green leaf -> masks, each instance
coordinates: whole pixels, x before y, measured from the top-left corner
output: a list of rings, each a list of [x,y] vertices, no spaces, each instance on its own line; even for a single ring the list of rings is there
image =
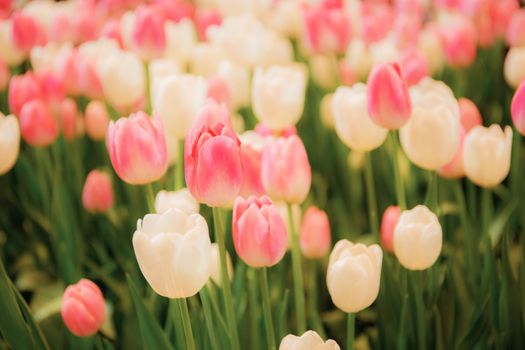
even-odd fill
[[[489,301],[489,297],[486,297],[485,300],[479,309],[473,320],[469,329],[456,347],[457,350],[469,349],[473,349],[475,345],[483,339],[483,335],[486,335],[490,330],[490,321],[487,312]]]
[[[167,350],[172,349],[165,334],[162,330],[160,326],[146,307],[135,285],[129,275],[126,275],[130,294],[136,313],[143,342],[144,349],[157,350]]]
[[[408,314],[408,294],[403,295],[403,301],[401,311],[398,336],[397,343],[397,349],[402,350],[406,349],[407,347],[407,340],[406,338]]]
[[[507,204],[498,214],[493,220],[489,228],[489,235],[491,242],[493,248],[497,246],[500,240],[505,228],[511,217],[519,202],[515,197],[514,199]]]

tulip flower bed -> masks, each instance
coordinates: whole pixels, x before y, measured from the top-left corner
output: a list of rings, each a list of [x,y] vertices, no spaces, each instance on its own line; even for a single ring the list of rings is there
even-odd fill
[[[525,11],[517,0],[448,1],[396,0],[353,1],[333,0],[205,0],[101,1],[91,0],[15,2],[0,0],[0,349],[251,349],[311,350],[331,349],[525,349],[525,41]]]

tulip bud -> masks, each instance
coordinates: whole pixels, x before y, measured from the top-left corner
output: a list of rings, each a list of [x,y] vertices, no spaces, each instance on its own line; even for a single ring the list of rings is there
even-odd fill
[[[466,176],[473,182],[479,186],[484,187],[491,187],[500,184],[507,176],[510,170],[512,139],[512,130],[510,126],[506,126],[504,132],[499,125],[494,124],[489,127],[477,126],[472,129],[467,135],[464,142],[463,161]]]
[[[411,111],[411,104],[407,84],[402,75],[400,66],[396,63],[383,63],[375,65],[368,79],[367,88],[367,99],[368,111],[372,121],[378,125],[391,130],[399,128],[405,124],[410,117]]]
[[[222,15],[217,11],[212,9],[210,10],[202,10],[197,12],[195,18],[195,22],[199,38],[202,42],[207,40],[207,29],[212,26],[220,26],[222,22]]]
[[[382,216],[381,225],[380,232],[381,230],[381,243],[384,249],[389,252],[393,252],[393,244],[394,230],[400,217],[401,211],[399,206],[388,206]]]
[[[103,294],[97,285],[88,279],[81,279],[78,283],[68,286],[64,292],[61,310],[62,317],[68,329],[74,334],[81,337],[85,337],[93,335],[100,329],[106,318],[106,309]]]
[[[11,32],[11,21],[5,20],[0,21],[0,58],[6,62],[10,66],[15,66],[20,64],[26,57],[26,53],[18,49],[15,45],[12,39]]]
[[[309,330],[300,336],[296,336],[291,334],[286,335],[281,341],[279,348],[279,350],[340,350],[339,346],[334,340],[330,339],[325,342],[322,339],[315,331]]]
[[[372,151],[382,145],[386,138],[388,130],[376,125],[369,117],[367,106],[367,93],[365,84],[358,83],[351,87],[339,87],[334,94],[332,105],[333,110],[335,130],[337,134],[344,144],[353,150],[364,152]]]
[[[419,51],[415,49],[407,49],[402,55],[400,59],[400,64],[408,85],[410,86],[414,85],[418,83],[425,77],[429,76],[429,66],[427,58]]]
[[[482,118],[479,110],[475,104],[470,100],[466,98],[459,98],[458,101],[460,110],[460,114],[461,124],[464,128],[466,134],[473,128],[478,125],[482,125]]]
[[[511,47],[507,53],[504,63],[504,75],[507,82],[511,87],[516,88],[525,80],[525,66],[523,63],[525,60],[525,46],[521,46],[519,47]]]
[[[231,109],[236,110],[242,107],[249,105],[250,101],[250,72],[247,68],[228,60],[223,60],[218,65],[216,74],[224,79],[229,89],[231,101]]]
[[[333,105],[333,101],[334,93],[329,93],[325,95],[324,95],[320,103],[320,112],[321,120],[326,128],[333,130],[335,126],[334,123],[334,114],[332,106]]]
[[[310,56],[309,63],[311,75],[313,82],[323,89],[326,90],[333,90],[337,86],[337,82],[339,71],[339,67],[337,61],[333,56],[326,54],[325,55],[319,54],[314,55]]]
[[[199,114],[196,124],[190,129],[186,138],[184,151],[185,157],[185,176],[188,188],[197,201],[215,207],[227,207],[232,205],[240,190],[243,172],[241,160],[240,141],[229,125],[229,115],[223,113],[221,107],[206,106]]]
[[[383,254],[381,248],[376,244],[366,246],[360,243],[355,244],[347,240],[340,240],[334,247],[330,255],[326,279],[328,290],[334,305],[343,311],[349,313],[354,313],[363,310],[372,304],[377,297],[379,291],[382,260]]]
[[[138,185],[153,182],[159,179],[165,174],[167,167],[167,154],[162,122],[156,115],[151,120],[146,113],[140,111],[126,118],[120,118],[116,122],[112,121],[108,127],[107,140],[107,145],[109,152],[111,162],[118,176],[124,181],[130,184]]]
[[[347,67],[355,73],[359,79],[365,79],[368,75],[371,69],[372,65],[372,58],[367,46],[364,41],[358,38],[354,38],[350,43],[346,51],[345,56],[345,61],[348,65]]]
[[[300,138],[296,135],[292,135],[287,138],[269,139],[263,149],[261,163],[261,180],[266,193],[274,200],[289,203],[301,204],[306,198],[311,187],[311,170],[306,151]]]
[[[445,53],[448,63],[453,67],[463,68],[471,65],[475,60],[477,52],[477,43],[476,30],[472,22],[467,19],[459,19],[449,23],[444,23],[441,33],[444,45]]]
[[[5,90],[9,83],[10,75],[9,67],[7,65],[0,57],[0,92]]]
[[[19,155],[20,141],[20,127],[16,117],[12,115],[4,116],[0,111],[0,148],[2,151],[2,157],[0,157],[0,175],[7,173],[15,164]]]
[[[182,74],[182,68],[178,62],[174,60],[163,58],[159,59],[155,59],[150,61],[148,66],[149,70],[150,86],[150,97],[153,102],[158,94],[161,84],[168,78],[174,75],[178,75]]]
[[[38,78],[31,72],[24,73],[26,74],[13,76],[9,83],[8,102],[10,111],[15,115],[20,116],[22,107],[28,102],[34,99],[44,98],[44,94]]]
[[[226,106],[231,110],[232,108],[232,104],[231,93],[228,85],[226,81],[221,76],[213,75],[207,78],[207,97],[211,99],[220,104],[224,104]]]
[[[36,99],[38,100],[32,100],[24,104],[20,113],[20,126],[22,137],[28,144],[41,147],[48,146],[54,142],[58,135],[58,127],[57,122],[50,109],[42,100]]]
[[[178,61],[183,66],[185,66],[192,54],[192,52],[197,40],[197,36],[192,20],[185,18],[176,23],[173,21],[166,21],[164,25],[164,29],[166,37],[166,46],[163,57]]]
[[[184,188],[177,191],[171,192],[165,191],[161,191],[157,193],[155,200],[155,208],[157,213],[162,214],[171,209],[177,209],[182,211],[190,215],[199,213],[199,203],[193,198],[191,194],[187,188]]]
[[[265,193],[261,180],[261,166],[262,150],[266,142],[266,138],[253,131],[248,131],[241,135],[240,134],[241,144],[241,160],[243,168],[243,177],[239,195],[245,198],[252,196],[260,197]]]
[[[102,102],[95,100],[89,102],[86,108],[85,113],[85,124],[86,132],[91,139],[96,140],[101,140],[105,139],[108,127],[110,120],[107,110],[105,106]]]
[[[79,120],[78,109],[76,104],[74,100],[70,98],[66,98],[61,102],[59,107],[60,111],[61,130],[66,140],[70,141],[75,137],[77,129],[77,121]]]
[[[92,170],[88,175],[85,182],[82,193],[82,202],[84,207],[88,212],[95,213],[102,213],[106,212],[113,207],[114,201],[114,194],[110,177],[107,173],[97,170]]]
[[[177,209],[170,209],[162,214],[147,214],[143,220],[138,219],[137,228],[133,236],[133,246],[140,269],[149,284],[155,292],[162,296],[170,298],[185,298],[195,295],[206,283],[210,277],[212,265],[211,244],[207,224],[204,218],[198,214],[189,214]]]
[[[426,58],[429,64],[430,72],[435,73],[439,71],[443,68],[445,57],[443,44],[439,33],[435,26],[429,25],[420,32],[419,41],[418,47]]]
[[[305,95],[306,82],[305,73],[298,67],[291,67],[273,66],[266,69],[258,68],[255,70],[252,87],[252,100],[254,112],[257,118],[268,126],[273,129],[283,129],[295,125],[299,120],[303,112]]]
[[[221,286],[221,276],[220,259],[219,248],[217,243],[212,243],[211,246],[211,276],[210,276],[212,280],[217,286]],[[231,281],[233,277],[233,267],[230,255],[226,250],[226,259],[227,271],[228,279]]]
[[[308,208],[304,215],[299,232],[299,241],[301,250],[304,256],[310,259],[318,259],[324,257],[329,250],[331,241],[330,226],[328,216],[325,211],[321,210],[314,206]]]
[[[509,46],[513,47],[514,46],[525,46],[525,9],[520,9],[522,10],[515,11],[510,20],[510,22],[507,28],[506,36],[506,40]]]
[[[45,34],[42,28],[40,27],[35,19],[20,12],[15,12],[11,18],[12,22],[11,27],[11,38],[16,48],[22,51],[28,52],[32,48],[37,45],[41,45],[45,43]]]
[[[459,146],[452,160],[443,166],[439,168],[438,173],[442,176],[446,178],[456,179],[464,176],[465,174],[463,163],[463,154],[464,142],[466,134],[465,128],[460,124],[460,139]]]
[[[412,209],[403,211],[400,216],[394,231],[393,244],[394,242],[394,252],[401,265],[410,270],[423,270],[431,267],[437,260],[440,254],[442,247],[442,230],[437,216],[429,210],[426,206],[418,205]]]
[[[286,252],[288,242],[286,229],[284,223],[278,210],[272,203],[268,197],[264,196],[258,198],[251,196],[246,200],[241,197],[236,199],[233,211],[232,224],[233,243],[236,251],[240,258],[247,264],[255,268],[272,266],[278,263],[283,257]]]
[[[140,56],[147,60],[160,56],[163,52],[166,46],[166,38],[164,30],[164,19],[162,14],[153,6],[138,6],[134,12],[133,25],[131,35],[132,48],[138,52]]]
[[[514,125],[520,134],[525,135],[525,83],[522,83],[515,93],[512,100],[511,107],[511,112],[512,118]]]

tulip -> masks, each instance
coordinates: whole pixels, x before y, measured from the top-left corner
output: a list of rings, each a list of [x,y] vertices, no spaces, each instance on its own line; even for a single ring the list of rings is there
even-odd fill
[[[233,208],[232,229],[233,241],[235,249],[240,258],[247,264],[255,268],[262,267],[269,267],[278,263],[283,257],[286,252],[288,240],[285,225],[281,216],[276,206],[272,204],[269,198],[265,196],[259,198],[252,196],[245,200],[241,197],[238,197]]]
[[[451,161],[439,168],[438,173],[442,176],[446,178],[455,179],[463,177],[465,174],[463,163],[463,154],[464,142],[466,134],[465,128],[461,124],[459,129],[460,133],[460,139],[459,146],[454,156]]]
[[[525,46],[521,46],[519,47],[511,47],[507,53],[504,63],[504,77],[507,82],[511,87],[516,88],[525,80],[525,65],[523,65],[525,58]]]
[[[227,109],[232,109],[232,101],[230,89],[225,79],[218,75],[213,75],[207,78],[207,96],[211,99],[220,104],[223,104],[229,108]]]
[[[461,123],[464,128],[466,133],[467,133],[473,128],[478,125],[482,125],[482,118],[479,110],[472,100],[465,98],[461,98],[458,100],[460,111],[460,115]]]
[[[393,252],[393,243],[394,231],[400,216],[401,210],[399,206],[389,206],[385,211],[382,216],[380,232],[381,234],[381,242],[384,249],[389,252]]]
[[[412,209],[403,211],[400,216],[394,231],[393,242],[394,248],[394,252],[401,265],[410,270],[423,270],[431,267],[437,260],[440,254],[442,247],[442,230],[437,216],[429,210],[426,206],[418,205]]]
[[[150,86],[150,97],[153,102],[158,93],[159,89],[162,83],[168,78],[174,75],[178,75],[182,74],[182,68],[178,62],[174,60],[163,58],[159,58],[150,61],[148,66],[149,70]]]
[[[26,52],[35,46],[44,44],[45,40],[45,34],[35,19],[20,12],[15,12],[11,18],[12,22],[11,27],[11,38],[14,44],[17,49]]]
[[[207,224],[204,218],[198,214],[189,214],[177,209],[171,209],[162,214],[147,214],[143,220],[138,219],[137,228],[133,236],[133,246],[140,269],[149,284],[155,292],[162,296],[170,298],[185,298],[195,295],[206,283],[210,277],[212,265],[211,244]]]
[[[133,24],[131,35],[132,48],[134,48],[138,52],[140,56],[147,60],[161,55],[166,47],[166,38],[164,30],[164,24],[163,15],[158,10],[151,6],[138,6],[134,13]]]
[[[208,105],[201,110],[197,122],[189,131],[184,145],[185,173],[186,182],[190,191],[196,200],[213,207],[227,207],[232,205],[239,192],[242,180],[243,170],[241,160],[240,141],[229,125],[229,114],[218,106]]]
[[[153,104],[154,111],[161,117],[164,123],[167,138],[174,137],[179,140],[183,140],[195,121],[197,114],[206,101],[207,87],[205,78],[189,75],[180,75],[166,78],[159,86],[157,95],[154,97]]]
[[[370,119],[367,108],[367,93],[365,84],[359,83],[351,87],[339,87],[334,94],[332,105],[336,133],[346,146],[353,150],[363,152],[371,151],[381,146],[386,138],[388,130],[377,125]]]
[[[253,131],[248,131],[241,135],[240,134],[241,146],[241,160],[243,168],[243,177],[239,195],[245,198],[252,196],[260,197],[265,193],[261,180],[261,166],[262,150],[266,141],[266,138],[261,136]]]
[[[5,62],[0,58],[0,92],[5,90],[8,85],[10,77],[10,73],[9,68]]]
[[[275,201],[298,204],[303,202],[307,197],[311,184],[311,170],[306,151],[300,138],[296,135],[292,135],[287,138],[269,139],[263,149],[261,161],[261,180],[266,193]]]
[[[0,21],[0,57],[4,62],[10,66],[15,66],[20,64],[26,57],[26,53],[18,49],[15,45],[12,39],[11,32],[11,21],[5,20]]]
[[[475,60],[477,52],[477,40],[475,27],[471,21],[467,19],[460,19],[462,20],[457,20],[452,23],[444,23],[441,32],[443,40],[446,58],[449,64],[454,67],[464,68],[471,65]]]
[[[77,123],[79,120],[78,109],[76,104],[74,100],[70,98],[66,98],[60,103],[59,108],[60,113],[61,129],[66,140],[70,141],[75,137],[77,130]]]
[[[518,131],[520,133],[525,136],[525,83],[522,83],[515,93],[512,100],[511,107],[511,112],[512,118],[514,125]]]
[[[149,183],[158,180],[165,174],[167,167],[167,153],[163,130],[162,121],[155,115],[151,120],[144,112],[140,111],[126,118],[121,118],[115,122],[113,121],[109,124],[107,135],[107,145],[109,152],[111,162],[118,176],[127,183],[136,185]]]
[[[329,249],[331,241],[330,226],[328,216],[325,211],[321,210],[314,206],[308,208],[304,216],[300,227],[299,238],[300,248],[305,257],[312,259],[319,259],[325,256]]]
[[[231,101],[231,110],[237,110],[250,104],[250,73],[248,69],[232,61],[224,60],[219,63],[216,74],[224,79],[229,89]]]
[[[212,243],[211,246],[211,276],[210,276],[212,280],[217,286],[221,286],[221,276],[220,261],[219,248],[217,243]],[[233,267],[232,263],[231,258],[228,252],[226,252],[226,256],[227,274],[230,281],[232,280],[233,276]]]
[[[333,130],[335,127],[334,116],[333,107],[332,109],[333,103],[333,99],[334,95],[333,93],[329,93],[329,94],[324,95],[320,103],[320,114],[323,125],[327,128]]]
[[[86,132],[91,139],[96,140],[101,140],[105,139],[110,120],[107,110],[105,106],[102,102],[95,100],[90,101],[86,107],[85,114],[85,124]]]
[[[87,177],[82,192],[82,202],[84,207],[88,212],[95,213],[103,213],[108,211],[113,207],[114,201],[114,194],[110,177],[107,173],[97,170],[91,170]]]
[[[358,38],[354,38],[349,44],[345,54],[345,60],[348,64],[348,68],[355,72],[355,73],[359,79],[365,79],[368,75],[371,69],[372,65],[372,58],[367,46],[364,41]]]
[[[192,55],[192,51],[197,41],[197,36],[193,22],[189,19],[185,18],[176,23],[172,21],[166,21],[164,25],[164,29],[166,37],[166,46],[163,57],[174,60],[184,66],[185,66]]]
[[[427,27],[423,29],[420,33],[418,47],[423,54],[426,58],[429,64],[429,68],[431,73],[435,73],[440,71],[443,67],[445,59],[444,49],[440,34],[436,27],[432,25],[428,25]]]
[[[463,158],[463,162],[465,173],[470,180],[479,186],[484,187],[490,187],[495,186],[502,182],[508,174],[510,169],[512,140],[512,127],[506,126],[504,130],[497,124],[494,124],[489,127],[477,126],[472,129],[467,135],[464,142]]]
[[[375,65],[368,79],[367,88],[367,102],[369,114],[373,122],[380,126],[391,130],[401,128],[408,120],[411,113],[411,104],[406,81],[404,79],[399,64],[395,63],[384,63]]]
[[[335,306],[347,313],[354,313],[363,310],[372,304],[377,297],[379,291],[382,260],[383,254],[381,248],[376,244],[368,246],[361,244],[355,244],[347,240],[340,240],[334,247],[330,255],[326,280],[329,293]]]
[[[292,334],[286,335],[281,341],[279,348],[279,350],[340,350],[339,346],[334,340],[330,339],[325,342],[322,339],[315,331],[309,330],[300,336],[296,336]]]
[[[4,116],[0,111],[0,148],[2,151],[2,156],[0,159],[0,175],[7,173],[15,164],[19,155],[20,141],[20,127],[17,118],[12,115]]]
[[[197,12],[195,18],[195,22],[199,38],[202,42],[207,40],[207,31],[209,27],[214,26],[220,26],[222,22],[222,15],[217,11],[212,9],[210,10],[203,10]]]
[[[25,74],[12,77],[9,84],[8,101],[10,111],[15,115],[20,116],[22,107],[28,102],[34,99],[44,98],[44,94],[41,85],[36,75],[30,72],[25,73]]]
[[[57,122],[50,109],[42,100],[37,99],[25,103],[20,113],[20,126],[22,137],[28,144],[41,147],[48,146],[54,142],[58,135],[58,127]]]
[[[68,286],[64,292],[61,310],[62,317],[68,329],[74,334],[81,337],[85,337],[93,335],[100,329],[106,318],[106,309],[103,295],[99,287],[93,282],[87,279],[81,279],[78,283]]]
[[[450,88],[441,82],[426,78],[411,89],[411,93],[413,104],[412,116],[408,122],[400,131],[401,144],[408,158],[419,167],[430,170],[435,170],[451,161],[459,147],[460,135],[459,129],[460,127],[459,106]]]
[[[419,51],[415,49],[407,49],[402,55],[400,59],[400,64],[408,85],[410,86],[414,85],[418,83],[425,77],[429,76],[429,66],[427,58]]]
[[[170,209],[177,209],[182,211],[189,215],[199,213],[199,204],[192,196],[188,189],[184,188],[177,191],[171,192],[165,191],[161,191],[157,193],[155,200],[155,209],[157,213],[162,214],[166,212]]]
[[[306,83],[305,73],[298,67],[289,67],[273,66],[266,69],[258,68],[255,70],[252,87],[252,100],[254,112],[257,118],[268,126],[273,129],[282,129],[293,126],[297,123],[303,113]]]
[[[313,82],[323,89],[326,90],[333,90],[337,86],[337,82],[339,71],[339,67],[334,57],[327,54],[315,54],[309,57],[309,63],[311,75]]]
[[[513,47],[514,46],[525,46],[525,9],[522,9],[515,12],[512,16],[509,24],[507,28],[506,36],[506,40],[509,46]]]
[[[193,74],[203,76],[208,76],[216,72],[221,62],[227,59],[227,55],[224,49],[216,43],[204,42],[199,42],[192,50],[189,63],[190,67],[190,72]],[[239,63],[235,62],[235,63],[240,65]]]

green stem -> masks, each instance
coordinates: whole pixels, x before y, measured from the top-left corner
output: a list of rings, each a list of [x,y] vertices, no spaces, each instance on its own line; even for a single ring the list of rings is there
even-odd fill
[[[293,216],[292,204],[287,204],[289,225],[291,231],[290,234],[292,238],[292,265],[294,285],[294,294],[298,334],[303,334],[306,330],[305,306],[304,289],[301,260],[301,253],[299,247],[298,237]]]
[[[309,307],[309,312],[311,320],[315,330],[321,336],[324,340],[326,337],[322,323],[319,316],[318,305],[318,288],[317,290],[318,283],[317,279],[318,273],[318,268],[316,260],[312,260],[311,265],[311,270],[310,275],[311,279],[310,288],[310,303],[308,303]]]
[[[429,171],[429,179],[426,196],[424,204],[431,210],[438,215],[439,206],[438,203],[438,177],[436,171]]]
[[[423,296],[423,291],[424,285],[422,279],[422,271],[413,271],[414,282],[414,286],[416,309],[417,318],[418,346],[419,350],[426,350],[426,343],[425,328],[426,326],[424,313],[425,313],[424,301]]]
[[[374,181],[373,175],[373,171],[371,159],[371,155],[368,151],[364,156],[364,163],[365,181],[367,194],[368,210],[371,232],[377,242],[379,241],[379,232],[377,206]]]
[[[488,188],[483,188],[482,191],[482,200],[481,204],[482,206],[481,211],[482,219],[482,231],[485,236],[488,236],[489,232],[489,227],[491,219],[491,208],[492,202],[491,204],[492,199],[491,190]]]
[[[210,302],[207,288],[202,288],[200,292],[199,292],[204,312],[205,321],[209,336],[212,350],[219,350],[219,347],[215,332],[215,329],[213,324],[212,313],[211,302]]]
[[[219,251],[221,274],[221,283],[226,311],[226,316],[228,325],[230,332],[231,342],[233,350],[239,350],[240,348],[239,338],[237,328],[233,306],[233,300],[230,283],[228,276],[227,269],[225,239],[223,230],[222,213],[220,208],[214,207],[213,212],[214,225],[216,238],[219,247]]]
[[[460,219],[461,225],[463,229],[463,235],[465,243],[466,249],[466,255],[467,271],[471,271],[474,273],[477,269],[474,260],[474,245],[472,233],[470,226],[464,192],[460,180],[455,180],[455,194],[457,203],[459,207],[460,215]],[[473,278],[472,281],[476,281]]]
[[[397,201],[399,206],[401,210],[406,210],[407,206],[406,198],[403,186],[403,182],[401,176],[399,161],[398,156],[398,149],[399,147],[397,139],[397,134],[395,131],[390,134],[391,141],[393,162],[396,190]]]
[[[145,79],[146,77],[145,84],[145,98],[146,102],[145,106],[145,110],[148,115],[151,115],[152,111],[151,95],[150,90],[150,74],[149,67],[148,63],[144,63],[145,73]]]
[[[271,311],[271,304],[268,284],[267,271],[266,267],[262,267],[258,272],[263,304],[263,309],[267,341],[267,345],[270,350],[276,350],[275,333],[274,328]]]
[[[179,305],[178,299],[170,299],[169,302],[169,306],[168,306],[173,325],[175,330],[175,334],[177,346],[177,348],[181,349],[186,347],[186,340],[184,334],[184,330],[180,321],[182,317]]]
[[[184,157],[184,140],[179,140],[178,143],[178,156],[177,161],[174,167],[175,173],[175,190],[178,190],[184,187],[185,180]]]
[[[348,313],[347,316],[347,350],[353,350],[354,348],[355,328],[355,313]]]
[[[195,342],[193,336],[191,322],[186,298],[178,299],[179,307],[181,315],[187,347],[188,350],[196,350]]]
[[[251,349],[256,350],[260,349],[259,345],[260,343],[259,338],[258,311],[259,302],[257,300],[257,292],[258,288],[257,281],[255,277],[255,270],[251,269],[247,272],[248,283],[249,303],[250,325]]]
[[[146,183],[146,191],[147,199],[148,209],[150,213],[154,213],[156,212],[155,207],[155,196],[152,183],[148,183],[147,185]]]

